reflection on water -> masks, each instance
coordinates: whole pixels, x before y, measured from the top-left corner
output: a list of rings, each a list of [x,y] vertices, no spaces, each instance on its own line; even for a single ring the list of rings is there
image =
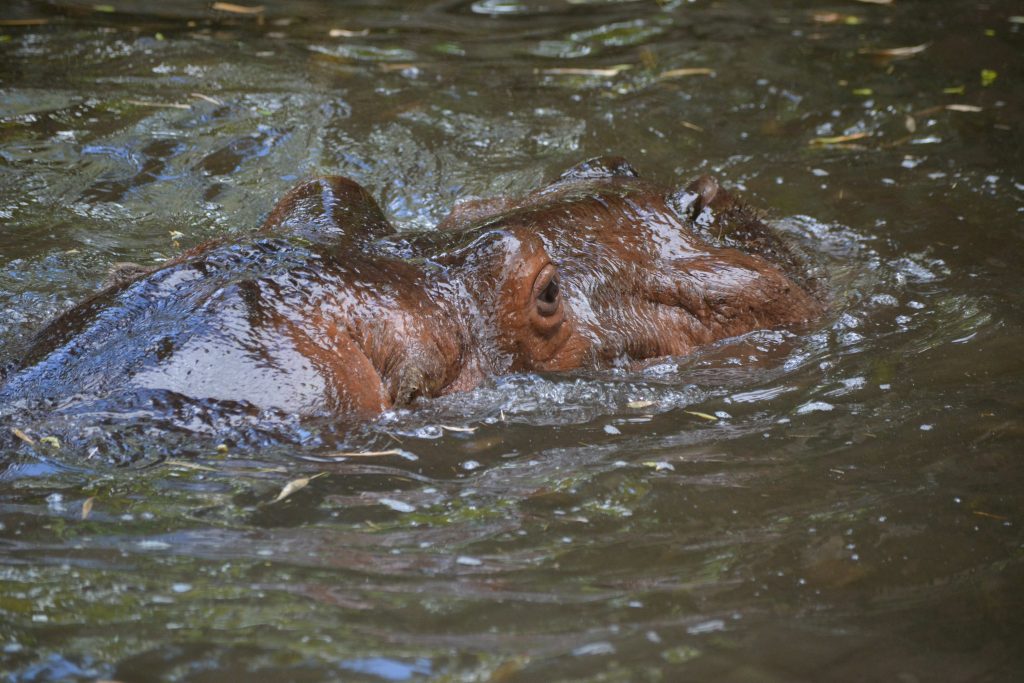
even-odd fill
[[[1021,257],[1024,178],[1020,177],[1022,20],[1015,2],[780,3],[535,0],[338,5],[307,0],[269,4],[258,14],[211,10],[208,2],[47,3],[19,0],[0,10],[0,361],[9,360],[43,322],[95,289],[117,261],[155,264],[207,239],[251,230],[288,187],[317,172],[343,173],[365,184],[404,229],[431,229],[458,198],[522,192],[587,156],[625,154],[645,175],[667,182],[710,172],[774,212],[778,226],[817,258],[829,279],[833,304],[825,321],[807,330],[757,333],[637,371],[508,377],[352,428],[280,415],[242,415],[222,426],[191,414],[188,431],[117,416],[83,425],[63,415],[25,426],[4,406],[0,501],[0,661],[10,680],[204,680],[214,676],[274,680],[1016,680],[1023,670],[1022,507]]]

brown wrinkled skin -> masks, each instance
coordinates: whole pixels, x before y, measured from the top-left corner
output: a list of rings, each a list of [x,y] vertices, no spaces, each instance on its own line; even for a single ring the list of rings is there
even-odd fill
[[[818,284],[803,261],[750,210],[739,204],[712,179],[704,176],[683,189],[664,188],[641,180],[626,162],[612,158],[591,160],[569,170],[559,180],[520,199],[475,200],[458,205],[436,231],[396,234],[370,195],[354,181],[338,177],[319,178],[295,188],[278,203],[257,235],[238,241],[203,245],[156,269],[121,264],[103,291],[68,311],[39,333],[0,390],[0,401],[40,401],[63,407],[84,396],[169,395],[181,399],[222,401],[301,414],[370,415],[415,399],[471,389],[489,375],[634,365],[657,356],[686,355],[702,345],[758,329],[806,323],[822,313]]]

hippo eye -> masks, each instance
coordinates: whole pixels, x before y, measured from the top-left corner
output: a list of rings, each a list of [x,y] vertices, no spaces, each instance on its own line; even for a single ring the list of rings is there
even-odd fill
[[[540,272],[535,282],[534,289],[536,305],[538,313],[543,316],[552,316],[558,312],[560,301],[560,285],[557,270],[553,265],[549,264]]]

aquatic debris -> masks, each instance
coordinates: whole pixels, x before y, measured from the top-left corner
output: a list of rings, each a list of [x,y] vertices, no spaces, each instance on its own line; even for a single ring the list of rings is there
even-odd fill
[[[859,25],[864,21],[856,15],[852,15],[835,12],[817,12],[812,15],[812,19],[817,23],[832,24]]]
[[[296,492],[304,488],[313,480],[328,473],[322,472],[309,477],[302,477],[288,482],[281,490],[275,499],[269,503],[274,504],[290,496]]]
[[[58,450],[61,448],[61,442],[57,437],[53,436],[47,436],[39,439],[40,443],[51,447]]]
[[[663,80],[677,78],[700,75],[714,75],[715,71],[711,68],[699,67],[693,67],[689,68],[678,68],[665,71],[658,75],[658,78]]]
[[[924,51],[929,47],[930,43],[926,43],[918,45],[889,48],[860,48],[857,53],[887,60],[905,59],[917,55]]]
[[[535,73],[541,72],[550,75],[571,75],[594,76],[614,76],[633,67],[625,63],[606,68],[587,68],[565,67],[556,67],[539,70],[535,70]]]
[[[223,106],[224,102],[217,98],[200,93],[193,92],[189,94],[192,97],[203,100],[215,105],[219,106]]]
[[[398,449],[388,449],[390,450],[368,451],[342,452],[342,451],[326,454],[322,457],[336,458],[357,457],[380,457],[394,455],[405,457],[407,453]]]
[[[987,69],[982,69],[980,77],[980,81],[982,86],[987,87],[991,85],[997,78],[998,74],[995,70]]]
[[[91,496],[84,501],[82,505],[81,512],[81,519],[86,520],[91,513],[95,499],[95,496]]]
[[[24,432],[18,428],[12,427],[10,431],[16,437],[29,445],[35,445],[35,441],[29,436]]]
[[[641,409],[649,407],[655,405],[655,401],[643,400],[627,402],[627,407],[634,409]]]
[[[214,468],[199,464],[181,460],[170,459],[163,461],[163,464],[188,469],[213,472],[218,471]]]
[[[438,426],[440,426],[442,430],[454,432],[465,433],[472,433],[476,431],[478,427],[465,427],[451,426],[442,424]]]
[[[163,103],[131,99],[127,99],[123,101],[126,104],[138,106],[144,106],[160,108],[191,109],[191,105],[178,103]]]
[[[369,29],[356,30],[352,30],[337,28],[333,28],[328,31],[329,36],[334,38],[341,37],[361,37],[369,35]]]
[[[698,417],[705,420],[712,421],[717,421],[719,418],[713,415],[707,413],[696,411],[684,410],[683,412],[690,415]]]
[[[839,145],[868,137],[872,134],[865,131],[846,135],[818,137],[812,139],[807,143],[811,146],[822,146]]]
[[[211,7],[212,10],[244,15],[256,15],[264,12],[264,6],[247,6],[224,2],[214,2]]]
[[[945,109],[951,111],[974,113],[983,111],[983,108],[975,105],[959,104],[949,104],[945,105]]]

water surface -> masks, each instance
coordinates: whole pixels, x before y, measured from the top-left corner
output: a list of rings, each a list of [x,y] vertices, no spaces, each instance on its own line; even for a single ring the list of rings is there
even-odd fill
[[[20,429],[35,445],[14,439],[0,457],[0,674],[10,681],[403,680],[1017,681],[1024,671],[1024,376],[1022,370],[1024,17],[1013,0],[856,2],[490,0],[433,2],[278,2],[253,15],[211,10],[208,2],[115,1],[109,4],[15,0],[0,9],[0,362],[9,361],[42,323],[96,289],[117,261],[156,264],[203,240],[251,231],[286,189],[316,173],[341,173],[366,185],[401,229],[431,229],[459,197],[522,193],[579,161],[600,154],[625,155],[645,176],[672,184],[709,172],[773,214],[777,225],[815,253],[829,276],[833,301],[827,318],[808,330],[759,332],[642,371],[510,377],[354,428],[323,421],[137,428],[59,420],[24,425],[8,410],[0,427]],[[336,457],[351,450],[395,451],[376,457]],[[272,503],[289,481],[309,484]]]

